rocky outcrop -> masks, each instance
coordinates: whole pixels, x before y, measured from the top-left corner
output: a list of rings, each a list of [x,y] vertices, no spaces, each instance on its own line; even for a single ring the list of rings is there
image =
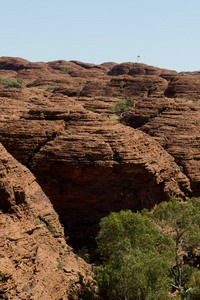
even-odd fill
[[[7,57],[0,57],[0,70],[7,70],[18,71],[23,69],[28,65],[29,61],[26,60],[21,58]]]
[[[157,68],[155,67],[143,64],[128,62],[127,63],[123,63],[115,65],[108,73],[110,75],[114,76],[125,75],[129,75],[133,76],[138,75],[159,75],[157,76],[169,75],[178,74],[176,73],[178,72],[169,70]]]
[[[151,98],[153,99],[144,99],[136,103],[135,108],[127,113],[123,118],[127,125],[137,128],[152,136],[168,153],[174,157],[181,170],[185,173],[190,180],[194,196],[200,196],[200,188],[199,190],[200,178],[199,176],[200,172],[199,156],[200,158],[199,141],[200,111],[200,107],[198,102],[194,100],[189,100],[181,98],[169,98],[157,99]]]
[[[26,167],[20,165],[0,144],[0,299],[42,299],[46,300],[59,299],[80,299],[83,295],[88,293],[94,284],[90,267],[81,259],[74,255],[71,248],[66,243],[64,237],[63,229],[60,224],[57,216],[49,200],[36,182],[35,178]]]
[[[91,242],[97,231],[96,225],[99,223],[100,218],[106,215],[111,211],[118,211],[122,209],[126,209],[139,210],[145,207],[150,208],[156,203],[168,198],[172,195],[176,195],[182,197],[190,192],[190,187],[188,179],[181,173],[179,167],[174,163],[172,158],[156,143],[146,135],[139,131],[131,129],[119,124],[111,124],[109,120],[102,125],[102,120],[97,118],[94,113],[90,113],[75,122],[70,120],[67,124],[66,132],[44,146],[34,157],[32,161],[32,169],[44,190],[49,196],[61,219],[73,243],[82,244]]]
[[[13,156],[30,168],[55,207],[65,225],[66,233],[77,242],[88,240],[94,236],[99,219],[111,211],[129,208],[135,210],[148,207],[173,195],[183,197],[200,194],[198,130],[199,126],[199,72],[179,73],[142,64],[130,63],[117,64],[111,62],[98,65],[74,61],[69,62],[62,60],[45,63],[33,63],[16,58],[1,58],[0,63],[0,77],[22,82],[22,89],[6,88],[2,79],[0,88],[0,140]],[[119,117],[115,115],[115,105],[121,101],[131,101],[132,108],[120,114],[123,124],[119,124]]]
[[[174,163],[173,158],[164,151],[161,146],[146,134],[113,121],[103,115],[91,112],[83,107],[80,100],[57,93],[52,93],[33,88],[14,90],[1,89],[0,93],[1,97],[0,107],[3,112],[0,123],[0,133],[1,141],[14,157],[31,169],[43,189],[50,199],[59,215],[62,222],[65,226],[66,234],[70,236],[70,242],[74,245],[79,246],[92,241],[97,232],[99,220],[113,210],[130,209],[137,210],[146,207],[151,207],[156,203],[166,199],[173,195],[184,197],[190,193],[190,182],[180,171],[179,167]]]
[[[184,98],[198,101],[200,96],[200,74],[186,73],[187,74],[182,73],[184,74],[180,74],[177,76],[172,76],[168,77],[169,83],[168,87],[165,92],[165,95],[170,98],[180,98],[184,99]]]

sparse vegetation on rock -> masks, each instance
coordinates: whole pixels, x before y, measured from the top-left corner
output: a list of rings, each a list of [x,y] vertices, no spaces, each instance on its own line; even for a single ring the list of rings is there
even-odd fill
[[[114,106],[114,110],[115,112],[119,117],[123,117],[124,114],[132,108],[134,107],[134,100],[130,98],[124,98],[126,99],[122,99],[117,102]]]
[[[23,83],[21,79],[15,79],[17,80],[11,79],[0,79],[0,84],[1,84],[6,88],[21,88],[23,87]]]

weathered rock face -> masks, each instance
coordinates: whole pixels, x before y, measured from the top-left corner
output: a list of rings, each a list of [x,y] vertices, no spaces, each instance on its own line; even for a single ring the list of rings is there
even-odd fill
[[[47,92],[33,88],[19,90],[9,90],[9,97],[6,89],[0,90],[1,98],[0,106],[3,112],[0,123],[0,131],[1,141],[14,157],[30,168],[45,192],[49,197],[59,215],[62,222],[65,226],[66,234],[70,236],[71,242],[75,245],[81,245],[92,240],[97,232],[97,225],[101,217],[106,215],[113,210],[129,209],[137,210],[146,207],[151,207],[156,203],[168,198],[172,195],[183,197],[190,192],[190,182],[180,171],[179,167],[173,162],[173,158],[164,151],[160,145],[147,135],[139,131],[111,121],[103,116],[84,109],[80,102],[59,94]]]
[[[59,299],[79,299],[83,293],[89,291],[86,289],[94,284],[90,267],[81,259],[74,255],[71,249],[66,243],[64,238],[63,229],[60,224],[57,216],[49,200],[36,182],[35,178],[28,169],[21,165],[0,145],[0,299],[42,299],[46,300]]]
[[[154,138],[166,151],[172,155],[182,171],[185,173],[190,180],[193,192],[193,195],[200,196],[200,167],[199,160],[200,154],[199,145],[200,107],[198,103],[199,102],[190,100],[177,98],[171,99],[145,99],[136,103],[135,108],[124,116],[124,121],[131,126],[135,128],[138,128],[143,131],[154,137]]]
[[[25,60],[25,59],[9,57],[0,57],[0,69],[3,70],[9,70],[18,71],[25,68],[26,66],[27,64],[28,66],[29,61]]]
[[[118,64],[114,66],[113,67],[109,72],[108,74],[113,76],[126,75],[132,75],[130,76],[139,75],[156,75],[160,76],[165,75],[169,75],[178,74],[176,73],[178,72],[169,70],[157,68],[155,67],[137,63],[128,62],[126,63]]]
[[[184,98],[194,100],[198,100],[200,96],[200,74],[187,73],[183,73],[175,76],[168,76],[169,83],[168,87],[165,92],[165,96],[172,98],[178,97],[179,98]]]
[[[137,63],[125,63],[121,64],[109,63],[98,65],[90,64],[74,61],[67,62],[62,60],[46,63],[32,63],[18,59],[0,58],[0,78],[16,79],[23,81],[24,85],[23,89],[5,88],[2,80],[0,91],[0,140],[13,156],[30,168],[53,204],[66,228],[66,232],[75,243],[88,240],[94,236],[99,219],[111,211],[130,208],[134,210],[152,206],[157,202],[167,199],[172,195],[184,197],[190,194],[192,185],[193,195],[199,195],[199,166],[198,159],[200,155],[198,143],[199,113],[198,103],[199,91],[199,73],[178,73],[174,71],[165,70]],[[114,107],[120,100],[131,100],[134,107],[127,113],[123,115],[124,125],[117,123]]]
[[[74,243],[83,244],[90,241],[95,235],[97,231],[96,227],[101,217],[105,216],[111,211],[118,211],[122,209],[126,209],[139,210],[145,207],[150,208],[156,203],[169,198],[172,194],[182,197],[190,191],[189,181],[180,171],[169,155],[156,143],[152,139],[138,131],[130,129],[118,124],[111,124],[108,122],[102,126],[102,121],[95,118],[91,112],[91,116],[85,116],[85,119],[77,120],[75,124],[71,122],[68,123],[66,132],[44,146],[34,157],[32,161],[32,168],[45,192],[48,194],[62,221],[65,225],[66,230]]]

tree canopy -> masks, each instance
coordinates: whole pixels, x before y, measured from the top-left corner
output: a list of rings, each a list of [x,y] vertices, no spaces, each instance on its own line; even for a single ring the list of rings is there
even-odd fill
[[[200,299],[200,274],[198,261],[200,248],[200,199],[192,199],[185,202],[173,199],[168,202],[163,202],[155,207],[151,212],[145,210],[141,212],[122,211],[118,213],[112,213],[101,220],[99,233],[97,239],[98,247],[102,257],[102,264],[96,268],[98,281],[103,295],[109,296],[109,299],[132,300],[156,300],[171,299],[172,295],[176,299]]]

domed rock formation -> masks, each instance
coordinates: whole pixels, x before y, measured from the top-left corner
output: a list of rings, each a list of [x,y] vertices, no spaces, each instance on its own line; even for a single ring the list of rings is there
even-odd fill
[[[200,167],[199,158],[200,154],[199,147],[199,137],[200,115],[200,107],[198,102],[195,98],[196,92],[196,88],[194,91],[194,97],[190,97],[185,94],[184,98],[154,98],[138,99],[135,107],[123,116],[123,121],[130,126],[141,130],[153,137],[168,153],[174,157],[176,162],[184,173],[190,179],[192,191],[194,196],[200,196]]]
[[[0,104],[2,113],[0,123],[0,135],[2,143],[15,158],[30,168],[36,177],[41,186],[50,199],[59,215],[61,220],[65,227],[66,234],[70,236],[70,241],[75,245],[82,245],[92,241],[97,232],[97,226],[101,217],[105,216],[112,210],[117,211],[124,209],[140,210],[144,207],[150,208],[156,203],[166,199],[173,195],[184,197],[190,193],[190,183],[186,176],[182,174],[179,168],[174,162],[172,157],[166,153],[160,145],[147,135],[139,131],[113,121],[103,115],[92,112],[84,108],[80,100],[62,95],[61,93],[49,92],[36,88],[12,89],[3,88],[0,92],[1,99]]]
[[[74,61],[69,62],[62,60],[45,63],[34,63],[18,58],[2,57],[0,61],[0,75],[1,79],[0,94],[0,140],[13,156],[32,170],[62,219],[66,230],[77,242],[94,236],[99,219],[111,211],[129,208],[135,210],[150,206],[173,195],[184,197],[191,195],[200,195],[199,158],[199,110],[200,78],[198,72],[179,73],[150,66],[131,62],[119,64],[110,62],[98,65]],[[123,124],[119,124],[115,111],[115,105],[121,101],[131,101],[132,105],[128,112],[121,112]],[[22,88],[7,87],[3,79],[22,82]]]

